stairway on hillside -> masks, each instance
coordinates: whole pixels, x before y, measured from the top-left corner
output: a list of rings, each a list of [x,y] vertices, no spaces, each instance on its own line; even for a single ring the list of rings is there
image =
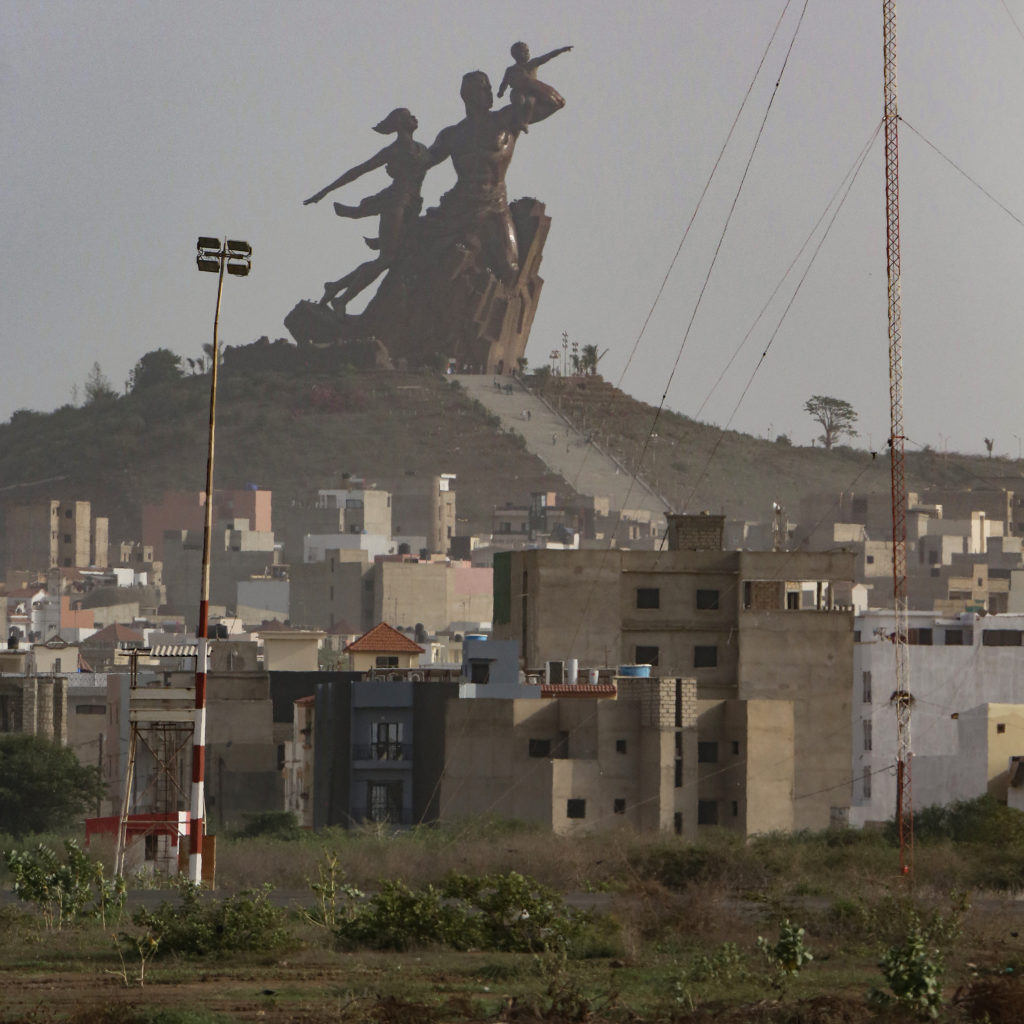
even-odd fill
[[[521,434],[529,451],[542,459],[551,471],[559,475],[579,493],[608,499],[610,510],[643,509],[661,517],[666,511],[666,503],[642,479],[632,480],[628,471],[585,437],[562,416],[536,395],[526,390],[517,379],[506,376],[496,378],[489,375],[456,375],[448,379],[457,381],[467,394],[499,418],[503,429]]]

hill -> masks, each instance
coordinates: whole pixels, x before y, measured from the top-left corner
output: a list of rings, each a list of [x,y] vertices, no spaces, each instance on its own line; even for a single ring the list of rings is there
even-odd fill
[[[556,491],[565,501],[573,498],[572,488],[526,449],[521,435],[501,431],[497,419],[436,371],[403,372],[352,367],[336,350],[297,349],[282,342],[228,349],[221,369],[217,416],[216,487],[235,488],[254,484],[275,491],[275,522],[286,518],[289,504],[309,501],[320,487],[340,486],[345,473],[386,487],[406,478],[456,473],[460,531],[489,531],[493,507],[508,502],[526,505],[531,491]],[[123,396],[104,395],[81,407],[65,406],[50,413],[19,411],[0,427],[0,506],[47,498],[92,500],[96,513],[110,516],[112,538],[140,536],[141,507],[171,489],[203,490],[205,477],[209,395],[208,373],[152,380]],[[657,437],[648,441],[642,473],[678,510],[720,510],[731,516],[765,518],[775,499],[796,515],[803,494],[824,491],[881,492],[889,487],[888,456],[842,446],[829,451],[763,440],[704,424],[667,411],[660,414],[596,377],[553,379],[537,376],[528,380],[548,401],[627,466],[634,467],[653,423]],[[927,451],[907,453],[909,488],[1022,486],[1020,467],[1015,461]]]
[[[770,441],[700,422],[666,409],[659,414],[654,407],[637,401],[597,377],[540,377],[531,378],[533,385],[549,403],[634,471],[642,452],[642,474],[678,512],[707,510],[738,518],[767,519],[776,500],[796,519],[801,499],[807,494],[848,492],[883,493],[890,490],[890,459],[886,446],[873,457],[868,450],[839,445],[830,450],[792,445],[786,437]],[[922,491],[929,488],[980,489],[995,487],[1024,490],[1024,464],[1017,460],[940,452],[928,448],[906,451],[908,491]]]

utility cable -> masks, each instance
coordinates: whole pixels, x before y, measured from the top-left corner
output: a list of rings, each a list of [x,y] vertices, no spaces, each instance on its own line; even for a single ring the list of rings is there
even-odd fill
[[[901,116],[899,120],[917,137],[923,142],[993,203],[1003,212],[1007,214],[1019,226],[1024,227],[1024,220],[1016,214],[997,198],[918,130]]]
[[[855,178],[862,168],[865,157],[881,131],[882,122],[880,119],[872,134],[850,168],[841,180],[799,249],[767,299],[750,327],[717,378],[694,415],[693,419],[699,419],[705,407],[764,316],[789,276],[809,245],[842,191],[845,184],[852,174]]]
[[[772,346],[810,271],[851,191],[873,143],[881,128],[881,121],[872,137],[861,152],[859,161],[814,250],[766,345],[725,425],[720,431],[715,443],[683,506],[684,510],[688,507],[698,487],[705,477],[728,429],[749,391],[758,372],[764,363]]]

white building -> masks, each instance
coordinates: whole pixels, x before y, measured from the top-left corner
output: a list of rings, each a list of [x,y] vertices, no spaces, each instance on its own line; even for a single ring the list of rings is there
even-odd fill
[[[947,618],[935,612],[911,612],[909,616],[909,689],[912,699],[910,739],[914,807],[919,808],[979,796],[987,790],[1004,795],[1007,760],[1005,748],[1024,755],[1024,731],[1017,728],[1018,715],[1012,705],[1024,705],[1024,614],[979,615],[970,612]],[[853,780],[850,821],[853,826],[892,818],[896,810],[896,709],[891,699],[896,689],[893,611],[879,610],[859,615],[855,621],[853,700],[852,704]]]

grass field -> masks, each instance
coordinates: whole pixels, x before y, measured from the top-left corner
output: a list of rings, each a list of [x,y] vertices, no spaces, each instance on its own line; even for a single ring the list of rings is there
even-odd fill
[[[188,909],[168,909],[164,924],[202,914],[202,956],[163,931],[163,949],[144,945],[160,926],[133,913],[133,893],[120,921],[83,919],[59,930],[46,930],[37,909],[25,902],[0,908],[0,1021],[152,1022],[156,1024],[239,1020],[421,1022],[464,1021],[751,1021],[823,1024],[930,1019],[998,1023],[1024,1020],[1024,907],[1017,899],[1023,849],[1013,828],[987,834],[984,845],[930,834],[917,843],[912,880],[899,876],[897,851],[881,834],[852,832],[762,837],[743,844],[726,835],[696,844],[626,833],[569,840],[495,821],[396,834],[380,831],[218,840],[218,890]],[[527,938],[518,946],[475,937],[476,916],[451,924],[452,900],[422,898],[450,878],[519,877],[536,880],[532,918],[502,907],[508,933]],[[279,910],[238,892],[264,884],[305,897]],[[783,929],[791,921],[791,939],[814,957],[787,974]],[[936,989],[930,1001],[910,984],[901,1007],[893,991],[902,976]],[[886,979],[879,964],[887,952],[901,970]],[[399,881],[402,899],[386,902],[387,880]],[[430,911],[442,922],[441,939],[430,939]],[[564,940],[550,941],[562,919],[573,923]],[[348,900],[341,883],[369,894]]]

